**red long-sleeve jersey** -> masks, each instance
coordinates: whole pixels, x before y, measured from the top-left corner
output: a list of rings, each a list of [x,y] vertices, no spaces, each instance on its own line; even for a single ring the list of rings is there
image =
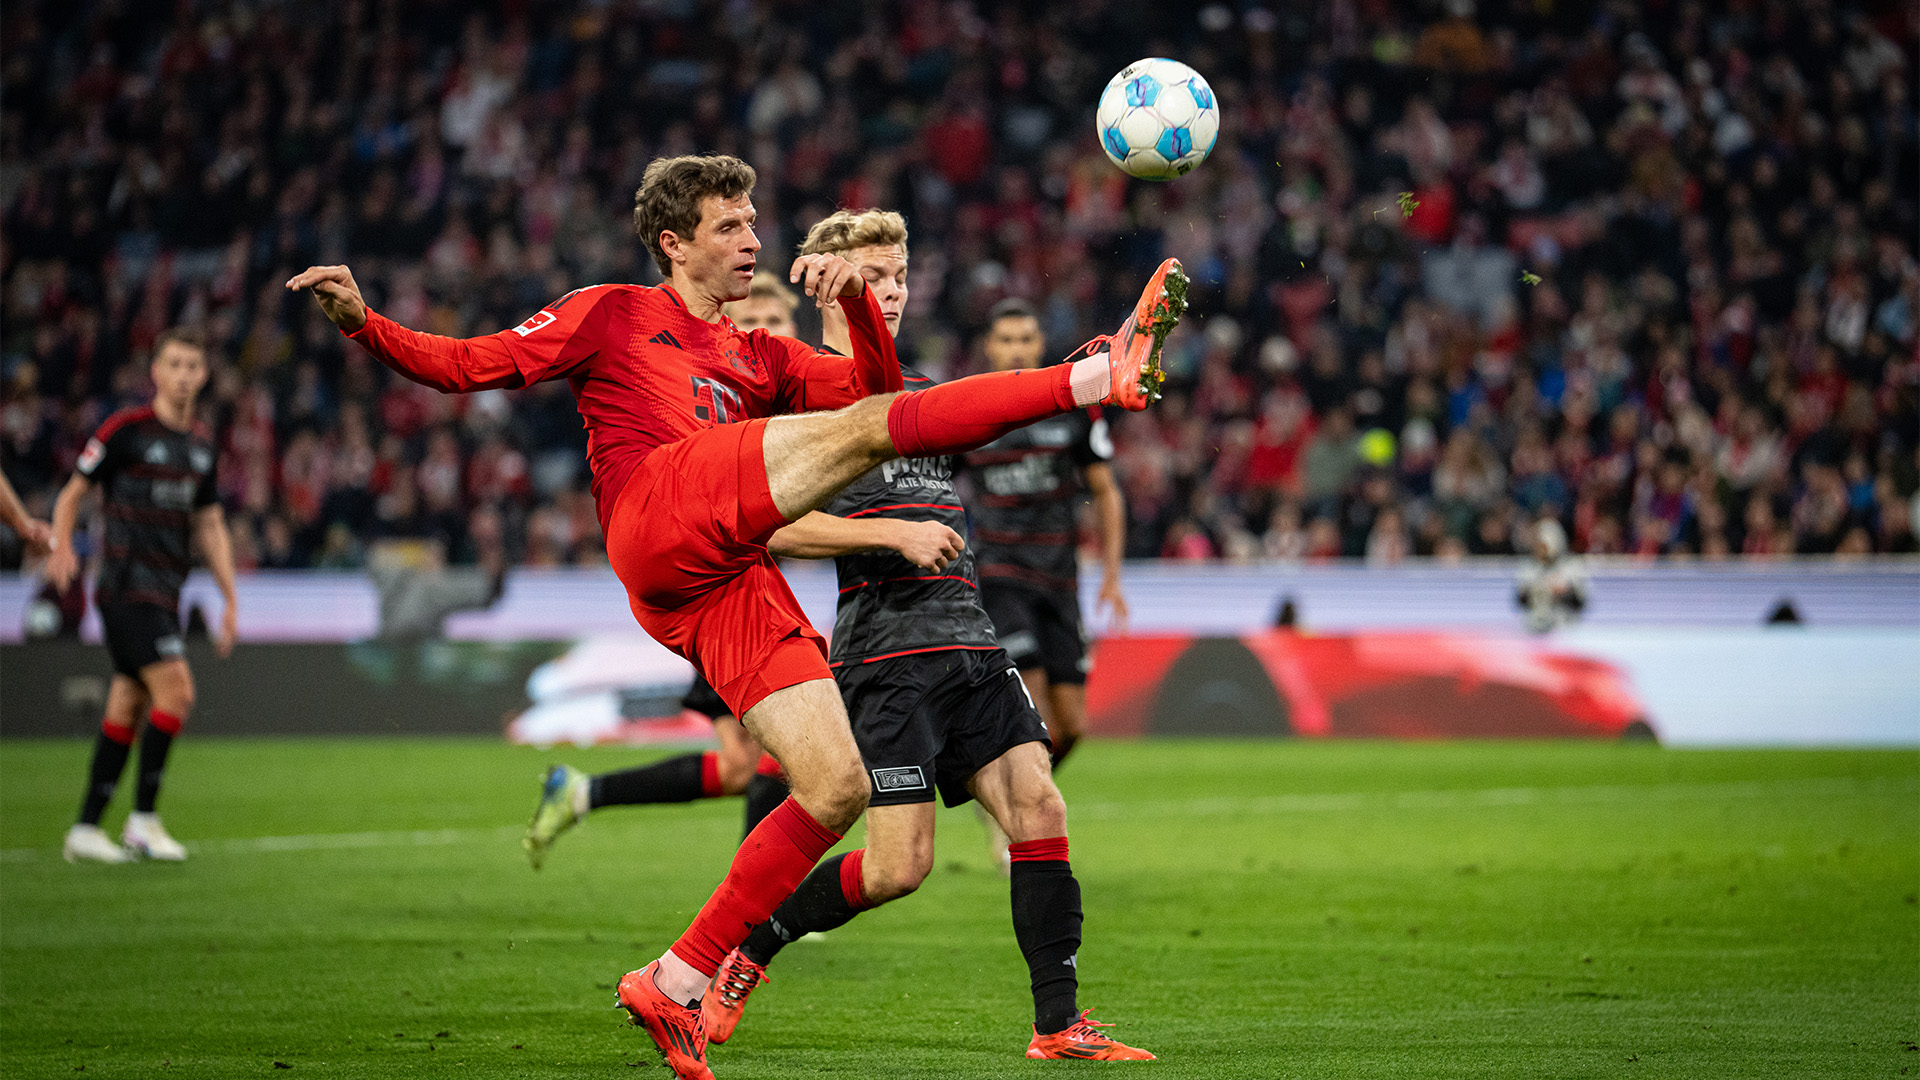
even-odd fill
[[[841,408],[869,394],[901,390],[900,370],[891,338],[871,291],[841,302],[852,332],[853,357],[821,352],[798,341],[758,330],[743,334],[726,317],[713,324],[692,315],[673,288],[607,284],[580,289],[561,297],[516,327],[489,336],[456,339],[410,330],[369,310],[366,326],[349,335],[382,363],[411,380],[449,393],[520,387],[563,376],[570,382],[589,437],[588,456],[597,510],[604,530],[614,501],[637,465],[655,448],[719,424],[779,414]]]

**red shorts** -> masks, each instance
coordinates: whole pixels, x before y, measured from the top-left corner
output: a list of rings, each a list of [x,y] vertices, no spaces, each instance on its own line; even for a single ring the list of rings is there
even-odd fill
[[[738,717],[776,690],[807,681],[832,678],[825,639],[811,626],[764,544],[787,521],[774,506],[766,475],[762,440],[766,419],[717,426],[654,450],[632,471],[609,517],[606,546],[611,565],[627,589],[633,615],[652,637],[693,664]]]

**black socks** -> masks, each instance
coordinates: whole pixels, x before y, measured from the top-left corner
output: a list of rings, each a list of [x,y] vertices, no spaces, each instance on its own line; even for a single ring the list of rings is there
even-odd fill
[[[169,752],[175,737],[153,724],[148,724],[141,735],[135,806],[136,812],[150,813],[154,811]]]
[[[98,826],[106,807],[115,792],[131,750],[132,731],[127,729],[127,741],[120,741],[103,730],[97,734],[90,770],[88,785],[78,820],[80,824]]]
[[[1017,859],[1011,863],[1011,908],[1016,938],[1029,965],[1035,1005],[1035,1029],[1042,1035],[1064,1030],[1077,1019],[1077,952],[1081,943],[1082,915],[1080,888],[1066,860]]]
[[[703,797],[703,753],[695,752],[666,759],[651,765],[594,776],[589,785],[589,809],[596,809],[604,806],[661,803],[690,802]]]
[[[750,832],[789,796],[790,788],[783,780],[757,772],[745,788],[745,828],[742,836]]]
[[[818,864],[766,922],[754,927],[740,947],[743,955],[764,967],[783,947],[807,933],[832,930],[845,924],[868,905],[856,906],[848,901],[843,883],[843,863],[855,856],[863,856],[864,850],[834,856]],[[858,874],[859,866],[856,861],[850,873]]]

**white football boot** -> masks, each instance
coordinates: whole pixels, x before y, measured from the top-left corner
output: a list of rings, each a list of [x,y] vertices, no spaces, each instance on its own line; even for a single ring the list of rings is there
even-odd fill
[[[63,844],[63,858],[70,863],[83,860],[111,863],[122,863],[130,861],[132,856],[96,825],[76,824],[69,829]]]
[[[185,847],[169,835],[156,813],[132,812],[126,820],[122,837],[125,848],[135,856],[164,861],[185,861],[187,854]]]

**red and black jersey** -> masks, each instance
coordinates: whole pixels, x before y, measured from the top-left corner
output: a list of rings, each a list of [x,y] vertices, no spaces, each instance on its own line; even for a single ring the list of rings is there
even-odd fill
[[[369,310],[367,325],[350,335],[385,365],[418,382],[448,392],[521,387],[557,377],[569,380],[586,427],[593,493],[604,530],[615,498],[637,466],[653,449],[721,424],[773,415],[844,407],[869,394],[900,389],[893,343],[870,291],[844,302],[856,355],[851,359],[759,330],[743,334],[724,316],[715,324],[692,315],[673,288],[604,283],[564,295],[516,327],[480,338],[454,339],[410,330]]]
[[[1104,421],[1096,411],[1067,413],[1024,427],[964,456],[972,488],[973,529],[972,544],[981,579],[992,584],[1019,584],[1046,591],[1077,591],[1078,496],[1083,492],[1085,467],[1110,460],[1113,447]]]
[[[875,550],[836,558],[840,592],[830,654],[835,666],[941,649],[995,647],[994,628],[981,604],[972,553],[967,550],[940,572],[925,571],[891,550]],[[830,515],[850,519],[881,517],[913,521],[938,521],[965,535],[966,515],[953,483],[953,458],[945,457],[897,459],[876,467],[844,489],[823,510]],[[933,384],[930,378],[901,366],[905,390],[921,390]]]
[[[216,502],[215,454],[210,432],[200,425],[183,432],[165,425],[151,408],[143,407],[117,412],[99,428],[78,459],[77,471],[104,489],[105,533],[96,592],[98,603],[149,603],[177,610],[180,590],[190,570],[193,513]]]

